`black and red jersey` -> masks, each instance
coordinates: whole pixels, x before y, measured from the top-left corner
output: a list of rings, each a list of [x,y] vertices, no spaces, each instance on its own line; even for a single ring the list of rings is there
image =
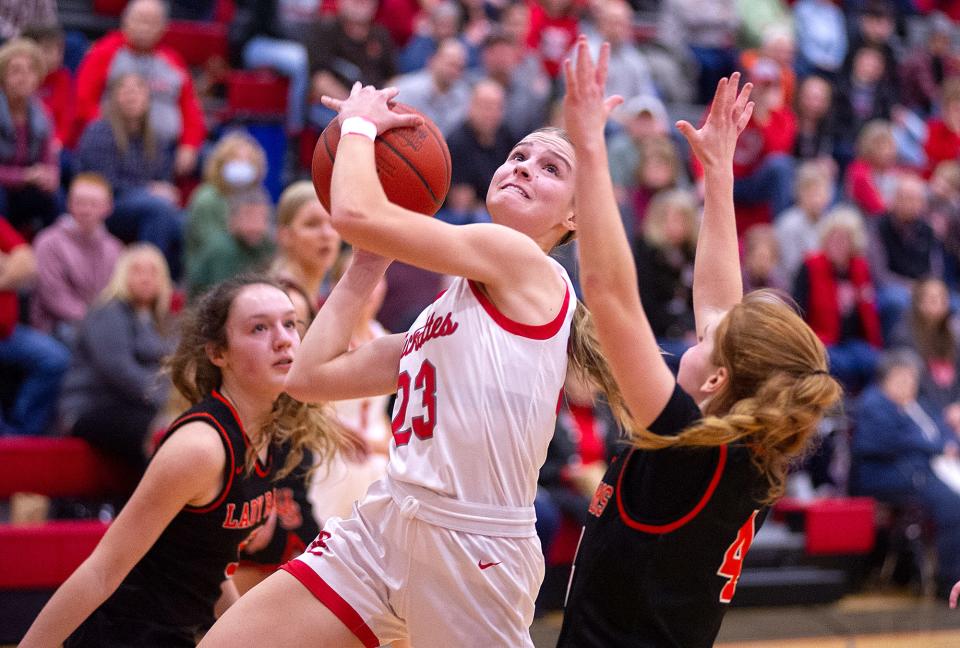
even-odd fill
[[[215,392],[180,416],[170,427],[161,444],[188,423],[201,421],[219,432],[226,454],[223,485],[219,494],[205,506],[185,506],[172,520],[154,544],[126,577],[116,591],[69,639],[66,646],[136,645],[141,648],[152,644],[134,641],[137,636],[162,636],[163,645],[195,645],[195,634],[208,628],[214,623],[214,605],[221,593],[221,584],[237,566],[239,545],[271,515],[276,503],[274,479],[278,463],[272,445],[265,464],[257,460],[253,470],[247,472],[245,465],[250,442],[232,405],[219,392]]]
[[[274,532],[268,544],[255,553],[241,552],[240,561],[241,566],[257,568],[270,573],[283,564],[303,553],[311,542],[318,536],[320,529],[314,516],[312,505],[307,496],[309,473],[314,464],[314,455],[310,450],[305,450],[301,461],[295,469],[284,477],[275,482],[277,522]],[[283,466],[289,447],[283,447],[276,460]]]
[[[614,459],[591,501],[587,523],[574,564],[559,646],[579,648],[673,646],[688,648],[713,645],[726,609],[733,596],[745,555],[766,513],[760,501],[766,493],[766,481],[754,467],[746,447],[737,444],[713,448],[683,448],[645,451],[628,446]],[[693,399],[677,385],[664,411],[648,429],[655,434],[675,435],[703,416]]]

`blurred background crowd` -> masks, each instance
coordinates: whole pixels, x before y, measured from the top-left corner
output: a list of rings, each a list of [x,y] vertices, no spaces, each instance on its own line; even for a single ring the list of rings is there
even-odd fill
[[[490,178],[518,139],[536,127],[559,124],[560,66],[578,34],[612,45],[607,92],[625,97],[608,126],[610,166],[625,228],[633,243],[644,307],[665,352],[674,360],[694,341],[691,287],[702,192],[701,175],[673,124],[679,117],[698,123],[719,78],[739,69],[753,85],[754,115],[736,150],[734,190],[746,288],[774,287],[790,295],[829,350],[832,371],[848,390],[844,411],[824,422],[821,448],[798,472],[793,494],[849,493],[917,503],[934,522],[943,576],[960,580],[960,134],[960,0],[219,0],[19,0],[0,9],[0,435],[78,435],[143,470],[147,442],[169,408],[170,390],[158,369],[174,341],[178,312],[206,287],[245,270],[264,270],[284,279],[307,313],[316,311],[336,277],[346,251],[308,183],[313,144],[334,113],[320,104],[321,95],[343,98],[353,83],[397,86],[400,100],[431,116],[448,139],[454,183],[439,218],[456,225],[490,220],[483,204]],[[537,502],[546,549],[562,518],[582,519],[615,440],[612,422],[590,386],[570,383]],[[358,339],[406,328],[442,287],[445,278],[396,263]],[[378,400],[373,424],[379,429],[370,452],[384,453],[387,406]],[[568,245],[557,256],[576,276],[575,251]]]

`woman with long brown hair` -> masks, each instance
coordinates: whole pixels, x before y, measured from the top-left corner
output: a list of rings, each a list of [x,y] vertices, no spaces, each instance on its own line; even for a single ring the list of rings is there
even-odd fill
[[[705,123],[698,131],[685,121],[677,124],[706,171],[705,202],[694,267],[693,302],[698,343],[682,355],[677,378],[664,362],[640,300],[628,243],[620,223],[608,170],[603,132],[606,119],[619,98],[603,98],[609,48],[604,46],[596,67],[582,38],[576,48],[576,68],[566,62],[565,120],[579,163],[575,201],[592,207],[579,213],[581,285],[594,314],[600,346],[605,350],[631,416],[630,445],[611,464],[589,507],[590,518],[576,556],[559,646],[711,646],[728,603],[732,600],[745,556],[769,504],[782,495],[788,466],[807,448],[823,413],[839,399],[842,389],[828,374],[826,350],[815,334],[789,306],[768,290],[743,295],[733,200],[733,155],[738,138],[751,116],[750,85],[737,93],[738,73],[721,81]]]
[[[926,371],[921,372],[919,389],[921,400],[928,406],[935,407],[938,412],[960,399],[960,319],[952,312],[950,291],[942,279],[929,278],[916,282],[912,291],[911,307],[891,333],[890,347],[904,346],[914,349],[926,365]]]
[[[278,504],[273,481],[298,467],[307,448],[326,458],[340,445],[339,429],[318,408],[299,403],[282,392],[299,342],[295,310],[284,289],[266,279],[248,276],[221,283],[203,296],[184,320],[178,348],[168,361],[173,385],[193,406],[171,424],[135,492],[92,554],[53,595],[24,638],[22,646],[103,646],[109,645],[194,646],[199,635],[215,622],[214,606],[222,592],[227,603],[237,597],[229,576],[237,566],[238,548],[273,514]],[[283,457],[278,449],[286,444],[288,450]]]

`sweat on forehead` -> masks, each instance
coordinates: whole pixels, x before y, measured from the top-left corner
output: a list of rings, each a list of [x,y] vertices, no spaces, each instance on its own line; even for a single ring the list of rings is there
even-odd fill
[[[572,166],[575,159],[575,152],[571,143],[558,133],[554,132],[540,131],[536,131],[524,137],[516,146],[527,145],[537,143],[541,144],[557,155],[561,157]]]

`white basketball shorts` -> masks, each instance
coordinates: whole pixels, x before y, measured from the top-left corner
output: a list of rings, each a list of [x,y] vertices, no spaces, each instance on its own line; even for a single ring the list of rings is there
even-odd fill
[[[281,567],[293,575],[341,620],[366,647],[372,648],[408,637],[416,648],[447,647],[533,647],[528,630],[533,620],[534,602],[544,575],[544,563],[534,525],[535,518],[532,508],[508,509],[467,504],[438,496],[430,491],[386,478],[372,485],[349,519],[331,518],[305,553]]]

